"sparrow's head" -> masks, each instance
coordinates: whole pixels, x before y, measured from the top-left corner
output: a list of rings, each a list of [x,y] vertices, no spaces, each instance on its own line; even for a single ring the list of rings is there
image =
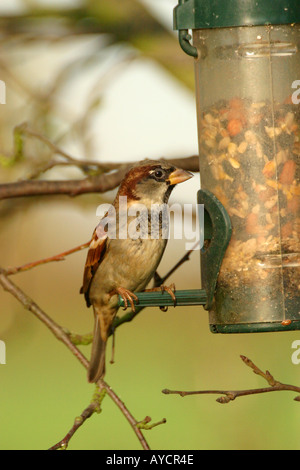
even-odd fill
[[[154,161],[148,160],[137,165],[130,169],[121,183],[118,195],[121,196],[127,196],[128,200],[138,201],[146,205],[167,203],[173,189],[176,185],[189,179],[194,175],[187,171],[178,168],[166,162]]]

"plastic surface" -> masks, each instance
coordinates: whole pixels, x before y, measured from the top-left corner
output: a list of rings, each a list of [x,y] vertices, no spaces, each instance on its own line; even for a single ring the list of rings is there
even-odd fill
[[[233,233],[221,267],[213,306],[210,312],[210,322],[212,330],[223,332],[238,332],[253,331],[266,331],[298,328],[300,318],[300,105],[297,100],[300,96],[296,81],[300,79],[300,25],[289,26],[265,26],[199,30],[193,31],[193,44],[198,48],[198,58],[195,62],[199,136],[201,188],[210,190],[221,202],[229,214],[233,228]]]
[[[138,302],[134,301],[134,304],[139,307],[154,307],[152,306],[161,307],[174,306],[174,302],[172,298],[168,292],[164,291],[159,291],[155,292],[144,292],[136,293],[138,298]],[[181,290],[175,291],[176,302],[176,306],[186,306],[201,305],[205,305],[207,301],[206,290],[196,289],[194,290]],[[124,301],[120,295],[119,298],[119,306],[124,308]]]
[[[224,207],[220,202],[210,191],[204,190],[200,190],[198,193],[198,204],[203,204],[205,209],[204,222],[204,234],[205,244],[201,252],[201,268],[202,286],[205,290],[207,294],[207,301],[205,305],[205,309],[210,309],[212,306],[217,280],[223,258],[231,236],[232,230],[230,219]]]
[[[178,5],[174,10],[174,30],[189,29],[212,28],[240,26],[246,25],[285,24],[300,23],[300,5],[299,0],[216,0],[180,0]]]

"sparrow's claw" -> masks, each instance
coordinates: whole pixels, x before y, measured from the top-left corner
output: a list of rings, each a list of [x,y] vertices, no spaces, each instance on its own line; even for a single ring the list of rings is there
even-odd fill
[[[176,289],[174,283],[169,286],[161,285],[161,286],[148,289],[145,290],[145,292],[151,292],[159,291],[164,292],[164,291],[168,292],[172,299],[175,307],[177,302],[175,294]],[[164,307],[160,307],[161,311]]]
[[[174,283],[169,286],[161,285],[160,288],[162,292],[164,291],[168,292],[171,297],[172,298],[174,303],[174,308],[176,305],[176,298],[175,293],[176,289]]]
[[[123,310],[126,310],[128,307],[128,301],[130,305],[133,312],[135,312],[135,305],[133,300],[136,300],[134,301],[138,302],[138,297],[133,293],[127,289],[126,289],[122,287],[119,287],[115,289],[113,293],[115,293],[119,294],[122,298],[124,302],[124,306]]]

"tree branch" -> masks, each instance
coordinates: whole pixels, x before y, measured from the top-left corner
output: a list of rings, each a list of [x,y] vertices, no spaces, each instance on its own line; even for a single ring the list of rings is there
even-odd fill
[[[55,337],[64,343],[87,370],[89,362],[81,352],[72,342],[69,336],[62,327],[53,321],[39,306],[16,285],[8,278],[4,270],[0,267],[0,283],[4,289],[16,298],[25,308],[31,312],[48,327]],[[97,383],[98,387],[105,388],[106,392],[121,411],[131,426],[143,448],[146,450],[150,449],[148,444],[140,429],[136,420],[118,396],[106,382],[100,379]],[[93,412],[93,405],[86,408],[82,414],[80,422],[74,424],[70,432],[71,432],[70,439],[74,433]]]
[[[73,157],[72,156],[42,134],[30,128],[26,122],[19,125],[14,128],[14,135],[17,140],[18,144],[17,148],[23,149],[23,144],[22,140],[24,135],[27,136],[32,137],[42,142],[51,150],[54,155],[58,155],[65,160],[59,160],[52,158],[41,167],[39,168],[31,175],[30,180],[36,178],[41,174],[56,166],[66,165],[71,166],[75,166],[81,169],[84,173],[88,174],[95,171],[96,168],[99,173],[111,171],[124,166],[122,163],[103,163],[98,161],[82,159],[80,160]]]
[[[0,199],[47,195],[67,195],[73,197],[81,194],[92,193],[103,193],[116,188],[120,183],[128,170],[135,162],[120,165],[114,165],[117,169],[109,173],[103,173],[99,175],[91,176],[83,179],[55,181],[56,180],[26,180],[17,182],[2,184],[0,186]],[[165,160],[183,169],[195,172],[199,172],[199,167],[198,156],[190,156],[192,157]],[[103,166],[110,165],[103,163]]]
[[[96,391],[90,404],[84,410],[81,415],[75,418],[73,426],[63,439],[49,449],[50,450],[66,450],[68,446],[69,442],[72,437],[82,424],[96,412],[99,413],[101,412],[101,404],[103,400],[106,393],[106,388],[97,386]]]
[[[240,357],[246,365],[252,369],[254,373],[261,376],[269,383],[269,387],[255,389],[241,390],[211,390],[189,391],[183,391],[164,389],[161,393],[168,394],[178,394],[183,397],[189,395],[213,394],[224,395],[216,399],[217,403],[225,404],[230,402],[239,397],[250,395],[272,392],[277,391],[292,391],[300,393],[300,387],[288,384],[284,384],[274,379],[274,378],[269,371],[264,372],[259,369],[252,361],[245,356],[241,355]],[[300,397],[299,395],[294,398],[295,401],[300,401]]]
[[[15,267],[10,267],[5,270],[5,274],[8,275],[17,274],[15,273],[26,271],[40,265],[55,261],[63,261],[65,258],[65,256],[69,255],[86,248],[89,246],[90,242],[91,241],[84,243],[76,247],[56,255],[46,258],[32,262],[27,263],[23,265]]]
[[[0,283],[4,289],[16,298],[24,307],[26,309],[35,315],[39,320],[43,322],[54,335],[58,339],[64,343],[68,348],[77,358],[81,362],[84,367],[88,368],[88,361],[85,357],[77,348],[71,341],[69,337],[65,332],[61,326],[56,323],[28,296],[15,284],[8,278],[6,274],[4,269],[0,268]]]

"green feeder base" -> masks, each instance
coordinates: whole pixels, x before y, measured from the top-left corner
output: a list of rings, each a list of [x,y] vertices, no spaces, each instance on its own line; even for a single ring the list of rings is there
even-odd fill
[[[239,333],[257,333],[270,332],[291,331],[300,330],[300,321],[291,321],[291,323],[286,325],[280,322],[268,322],[256,323],[234,324],[210,324],[210,331],[213,333],[236,334]]]

